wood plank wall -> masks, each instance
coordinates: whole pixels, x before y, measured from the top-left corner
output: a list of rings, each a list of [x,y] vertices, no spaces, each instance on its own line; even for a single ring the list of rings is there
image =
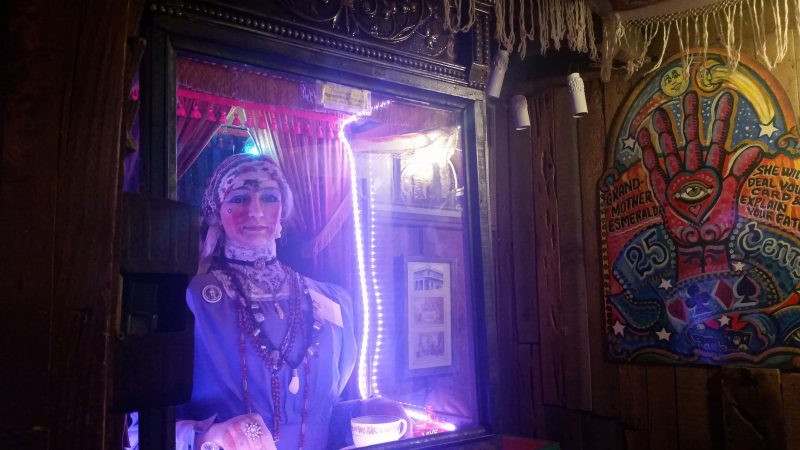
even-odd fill
[[[21,1],[4,2],[2,53],[3,66],[0,100],[3,114],[0,155],[0,206],[0,243],[4,258],[0,289],[3,293],[0,309],[4,368],[0,386],[3,403],[0,416],[0,449],[96,449],[120,447],[123,417],[108,413],[109,379],[109,343],[115,323],[119,269],[112,264],[115,252],[123,106],[133,73],[125,71],[133,57],[128,36],[136,36],[143,0],[87,0],[75,2]]]
[[[654,366],[609,363],[605,358],[600,247],[599,243],[597,182],[605,168],[605,145],[613,117],[635,83],[616,73],[610,83],[601,83],[597,76],[585,76],[590,115],[577,121],[565,115],[568,107],[564,83],[557,80],[526,80],[511,89],[528,97],[532,125],[531,131],[514,131],[503,100],[494,105],[495,132],[491,157],[495,207],[493,234],[498,266],[497,283],[499,344],[501,348],[503,385],[512,387],[496,394],[509,401],[498,422],[503,433],[558,440],[564,450],[615,449],[638,450],[753,449],[800,450],[800,374],[768,369]],[[797,39],[790,46],[788,58],[773,72],[789,95],[796,115],[800,104],[797,69],[800,58]]]

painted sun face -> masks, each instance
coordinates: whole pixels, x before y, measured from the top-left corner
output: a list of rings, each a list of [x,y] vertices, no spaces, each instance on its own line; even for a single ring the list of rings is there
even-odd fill
[[[277,182],[265,173],[248,173],[238,176],[231,184],[232,188],[224,195],[220,216],[222,225],[227,238],[240,245],[248,247],[261,247],[275,240],[279,229],[282,207],[280,190]]]

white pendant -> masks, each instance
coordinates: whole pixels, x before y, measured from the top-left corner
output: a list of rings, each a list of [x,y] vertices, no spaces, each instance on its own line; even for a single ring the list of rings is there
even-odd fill
[[[293,394],[297,394],[299,391],[299,378],[297,369],[293,369],[292,372],[292,377],[288,388],[290,393]]]

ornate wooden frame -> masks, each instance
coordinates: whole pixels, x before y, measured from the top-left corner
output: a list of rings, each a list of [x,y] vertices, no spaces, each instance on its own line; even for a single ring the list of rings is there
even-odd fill
[[[453,34],[444,29],[441,2],[430,0],[408,0],[396,2],[378,2],[367,0],[278,0],[267,2],[250,0],[231,5],[224,2],[190,1],[178,4],[164,0],[152,2],[149,7],[150,13],[244,29],[263,36],[348,54],[352,58],[361,59],[434,78],[479,89],[484,89],[488,75],[490,55],[490,19],[494,1],[477,1],[474,25],[467,34]]]
[[[483,387],[479,392],[479,426],[466,430],[395,443],[399,447],[459,444],[459,448],[471,448],[463,442],[482,441],[492,438],[490,418],[497,416],[498,406],[491,403],[491,387],[498,384],[496,353],[488,350],[495,347],[493,277],[489,220],[489,200],[486,137],[486,102],[483,90],[488,71],[490,2],[479,2],[476,21],[470,33],[452,36],[452,51],[425,44],[432,35],[419,26],[408,35],[364,31],[363,22],[346,27],[347,20],[355,20],[369,2],[362,0],[341,0],[330,2],[318,0],[259,2],[248,0],[232,5],[217,1],[189,1],[181,3],[161,0],[149,3],[142,26],[148,46],[140,71],[141,95],[141,168],[140,193],[149,196],[174,199],[176,194],[175,157],[175,58],[182,53],[235,61],[268,69],[285,71],[299,77],[318,78],[322,72],[327,80],[367,89],[379,89],[383,94],[400,96],[409,101],[432,104],[455,111],[461,116],[466,167],[465,176],[467,260],[473,276],[469,279],[475,329],[477,386]],[[307,7],[330,4],[340,13],[317,18],[309,16]],[[395,1],[399,7],[434,7],[440,3],[427,0]],[[441,19],[441,14],[429,9],[432,13],[423,23]],[[393,19],[391,13],[379,21],[377,30]],[[384,2],[373,14],[386,13]],[[429,30],[441,30],[431,24]]]

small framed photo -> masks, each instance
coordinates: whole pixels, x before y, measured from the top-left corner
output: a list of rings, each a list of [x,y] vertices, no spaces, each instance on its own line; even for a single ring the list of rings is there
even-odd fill
[[[449,369],[452,364],[451,303],[451,264],[446,261],[415,259],[406,259],[404,264],[406,283],[406,297],[405,295],[407,357],[406,369],[413,375],[417,371],[424,369]]]

